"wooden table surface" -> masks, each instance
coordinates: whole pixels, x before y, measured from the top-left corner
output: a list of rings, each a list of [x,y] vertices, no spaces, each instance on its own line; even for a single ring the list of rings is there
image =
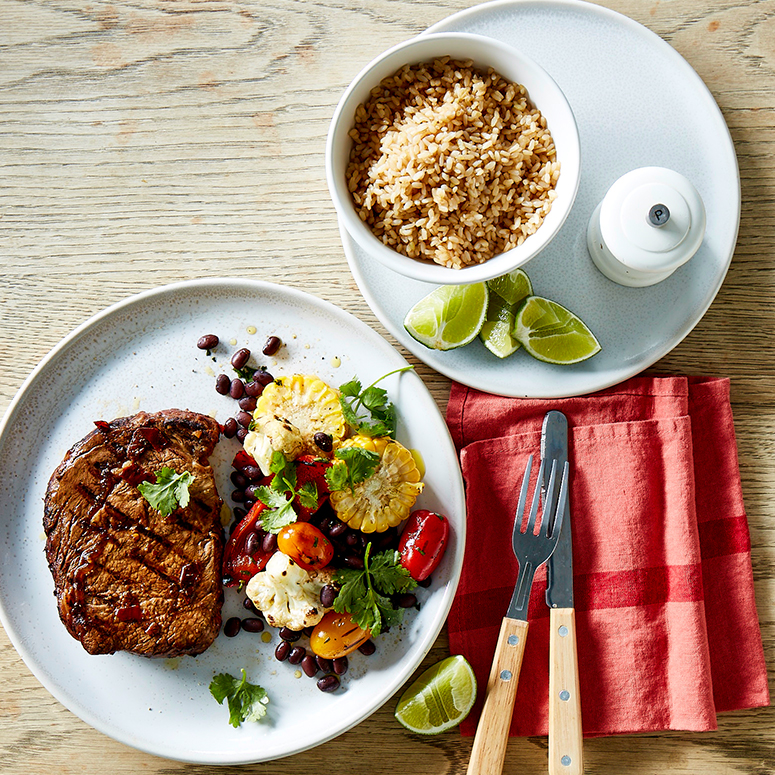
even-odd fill
[[[367,306],[348,271],[324,176],[323,152],[328,123],[341,92],[363,64],[388,47],[471,3],[467,0],[174,0],[82,0],[0,0],[0,321],[0,409],[4,409],[35,364],[70,330],[104,307],[137,292],[180,279],[219,276],[258,278],[296,287],[338,304],[390,338]],[[775,0],[650,0],[607,0],[604,4],[646,25],[674,46],[707,82],[730,127],[740,164],[743,204],[739,241],[726,282],[702,322],[657,368],[674,373],[730,376],[745,499],[750,520],[757,601],[768,663],[775,658],[775,472],[775,391],[772,338],[775,333],[775,271],[771,255],[775,241]],[[0,773],[204,773],[214,768],[169,762],[124,746],[89,727],[43,690],[0,630]],[[717,732],[619,737],[586,741],[587,771],[639,775],[662,773],[775,773],[775,711],[761,709],[722,715]],[[278,762],[220,769],[227,772],[394,773],[464,773],[471,743],[453,731],[431,739],[416,737],[396,724],[392,700],[361,725],[323,746]],[[512,739],[505,773],[545,772],[546,738]],[[420,363],[419,371],[443,409],[449,382]],[[430,664],[448,653],[444,632],[425,661]]]

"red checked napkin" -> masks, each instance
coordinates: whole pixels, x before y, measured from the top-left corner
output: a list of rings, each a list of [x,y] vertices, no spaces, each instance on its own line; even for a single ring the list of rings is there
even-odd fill
[[[767,678],[753,589],[748,526],[742,496],[727,379],[640,376],[591,396],[548,401],[497,397],[453,384],[446,418],[460,455],[468,508],[466,563],[448,623],[451,652],[465,655],[477,674],[481,700],[460,728],[465,736],[474,734],[501,620],[507,609],[518,571],[510,540],[520,483],[530,453],[540,455],[540,431],[546,410],[564,411],[570,424],[571,508],[576,619],[584,734],[599,735],[667,730],[715,730],[717,712],[768,705]],[[545,567],[536,574],[529,606],[530,626],[511,728],[511,735],[547,735],[549,611],[545,602]]]

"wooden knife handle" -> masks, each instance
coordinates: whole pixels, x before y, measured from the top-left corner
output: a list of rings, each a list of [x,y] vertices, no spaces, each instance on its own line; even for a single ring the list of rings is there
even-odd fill
[[[574,608],[551,609],[550,618],[549,724],[548,767],[550,775],[581,775],[584,771],[579,679]]]
[[[528,622],[507,617],[503,619],[488,681],[483,709],[479,720],[466,775],[496,775],[502,771],[509,733],[528,628]]]

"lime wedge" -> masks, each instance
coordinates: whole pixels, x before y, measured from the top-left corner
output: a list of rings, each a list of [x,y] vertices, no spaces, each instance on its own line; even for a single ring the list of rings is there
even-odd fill
[[[457,725],[468,715],[475,701],[477,688],[475,675],[470,665],[462,655],[456,655],[443,660],[428,669],[402,694],[395,711],[395,718],[409,730],[422,734],[439,734]]]
[[[554,364],[573,364],[590,358],[601,350],[598,340],[585,324],[573,313],[558,303],[539,296],[531,296],[523,303],[516,316],[514,335],[530,355],[542,361]]]
[[[516,305],[533,293],[532,285],[526,273],[520,269],[516,269],[509,273],[492,279],[487,282],[490,291],[493,291],[509,304]]]
[[[474,340],[485,319],[489,292],[484,282],[474,284],[455,286],[441,286],[416,303],[409,311],[404,320],[404,327],[413,338],[427,347],[438,350],[448,350],[462,346]]]
[[[488,304],[486,319],[479,333],[480,339],[489,350],[499,358],[504,358],[512,354],[520,347],[520,343],[512,336],[515,320],[515,313],[517,305],[506,302],[502,297],[495,293],[490,293]]]

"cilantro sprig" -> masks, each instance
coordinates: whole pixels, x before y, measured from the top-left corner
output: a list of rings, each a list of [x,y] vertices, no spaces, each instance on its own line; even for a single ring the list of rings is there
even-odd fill
[[[266,715],[269,698],[265,689],[260,686],[249,683],[246,679],[246,673],[243,668],[241,680],[229,674],[223,673],[214,676],[209,686],[210,692],[219,704],[223,704],[224,699],[228,700],[229,716],[229,723],[236,728],[240,726],[243,721],[258,721]]]
[[[388,436],[395,439],[396,425],[396,411],[394,405],[388,399],[386,389],[375,387],[379,382],[391,375],[414,369],[411,365],[387,373],[363,390],[361,382],[356,378],[340,386],[340,403],[346,422],[359,434],[369,436]]]
[[[325,477],[331,492],[348,488],[353,492],[355,485],[363,481],[373,474],[380,461],[380,456],[376,452],[358,447],[351,447],[336,450],[334,454],[335,458],[343,462],[335,464],[326,470]]]
[[[163,467],[155,474],[156,483],[142,482],[137,485],[137,489],[153,508],[157,509],[163,516],[169,516],[178,506],[186,508],[190,499],[189,488],[194,480],[193,474],[189,472],[177,473],[173,468]]]
[[[293,461],[288,461],[282,452],[275,450],[272,455],[270,463],[270,471],[274,476],[269,486],[263,485],[256,489],[256,498],[268,507],[261,514],[262,527],[269,533],[277,533],[284,527],[298,520],[298,516],[293,506],[294,500],[298,497],[300,505],[310,510],[316,508],[318,501],[318,491],[315,482],[306,482],[297,488],[297,480],[296,467]]]
[[[334,610],[340,613],[348,612],[356,624],[363,629],[370,630],[373,635],[378,635],[383,629],[400,623],[403,616],[403,609],[394,606],[389,596],[409,591],[416,587],[417,583],[400,563],[400,553],[395,550],[387,550],[370,557],[372,545],[370,541],[365,550],[363,570],[341,568],[336,571],[335,580],[340,588],[333,605]]]

